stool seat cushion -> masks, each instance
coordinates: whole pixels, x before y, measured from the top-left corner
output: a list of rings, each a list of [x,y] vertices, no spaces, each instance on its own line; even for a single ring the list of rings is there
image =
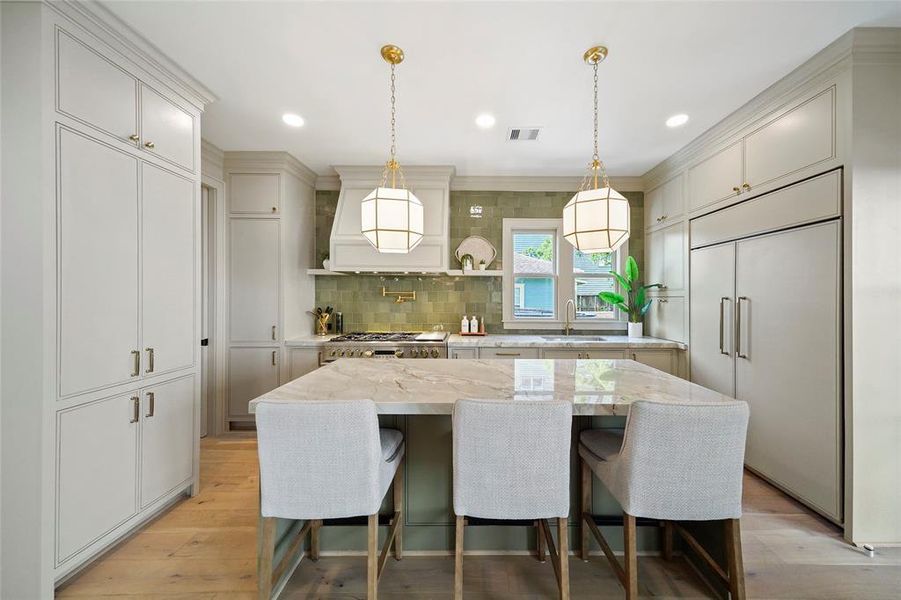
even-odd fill
[[[619,453],[623,442],[623,432],[619,430],[595,429],[583,431],[580,436],[580,443],[599,460],[609,460]]]
[[[382,460],[388,461],[392,460],[403,442],[403,435],[399,430],[393,429],[381,428],[379,431]]]

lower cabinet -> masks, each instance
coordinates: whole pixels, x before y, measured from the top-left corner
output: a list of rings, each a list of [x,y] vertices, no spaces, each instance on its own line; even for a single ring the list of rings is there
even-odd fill
[[[587,349],[578,350],[566,349],[547,349],[542,352],[542,358],[557,359],[620,359],[624,358],[623,351],[619,350]]]
[[[322,348],[291,348],[289,351],[289,379],[293,380],[317,369],[322,365]]]
[[[483,347],[479,349],[479,357],[483,359],[490,359],[494,358],[505,359],[517,358],[526,359],[534,359],[539,358],[539,348],[530,347],[514,348],[501,347],[495,348],[489,348]]]
[[[194,377],[187,377],[147,388],[142,391],[141,431],[141,509],[146,508],[192,475],[194,439]]]
[[[462,349],[449,349],[449,358],[454,359],[474,359],[479,358],[478,353],[478,348],[466,348]]]
[[[675,351],[671,350],[662,349],[660,350],[626,350],[626,357],[651,367],[673,375],[677,375],[677,355]]]
[[[194,375],[189,376],[62,410],[57,413],[56,514],[56,535],[55,564],[60,565],[137,515],[140,511],[190,479],[193,474],[194,440]]]
[[[228,374],[228,418],[242,418],[247,421],[252,420],[248,407],[249,401],[278,387],[280,382],[279,369],[279,350],[274,347],[233,347],[229,349]]]

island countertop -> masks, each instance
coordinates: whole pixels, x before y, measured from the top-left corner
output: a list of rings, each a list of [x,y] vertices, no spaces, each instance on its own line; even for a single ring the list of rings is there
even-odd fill
[[[293,402],[362,399],[374,400],[379,413],[395,415],[450,415],[457,399],[465,398],[527,401],[558,400],[572,401],[574,415],[626,415],[630,404],[637,399],[664,402],[728,402],[732,398],[631,360],[493,359],[422,360],[410,359],[341,359],[311,372],[251,401],[248,408],[252,414],[260,401]]]

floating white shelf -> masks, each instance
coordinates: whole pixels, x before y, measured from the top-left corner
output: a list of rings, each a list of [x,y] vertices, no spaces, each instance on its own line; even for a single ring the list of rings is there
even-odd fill
[[[456,270],[448,270],[444,272],[433,272],[423,273],[411,272],[407,273],[387,272],[361,272],[360,275],[384,275],[407,276],[438,276],[442,275],[472,277],[503,277],[503,270],[472,270],[468,271]],[[308,268],[306,274],[316,276],[346,276],[352,273],[334,271],[322,269]]]

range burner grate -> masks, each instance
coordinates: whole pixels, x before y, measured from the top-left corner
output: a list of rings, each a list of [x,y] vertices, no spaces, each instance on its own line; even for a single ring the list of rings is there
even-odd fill
[[[353,332],[330,339],[330,342],[405,342],[415,341],[420,332]]]

